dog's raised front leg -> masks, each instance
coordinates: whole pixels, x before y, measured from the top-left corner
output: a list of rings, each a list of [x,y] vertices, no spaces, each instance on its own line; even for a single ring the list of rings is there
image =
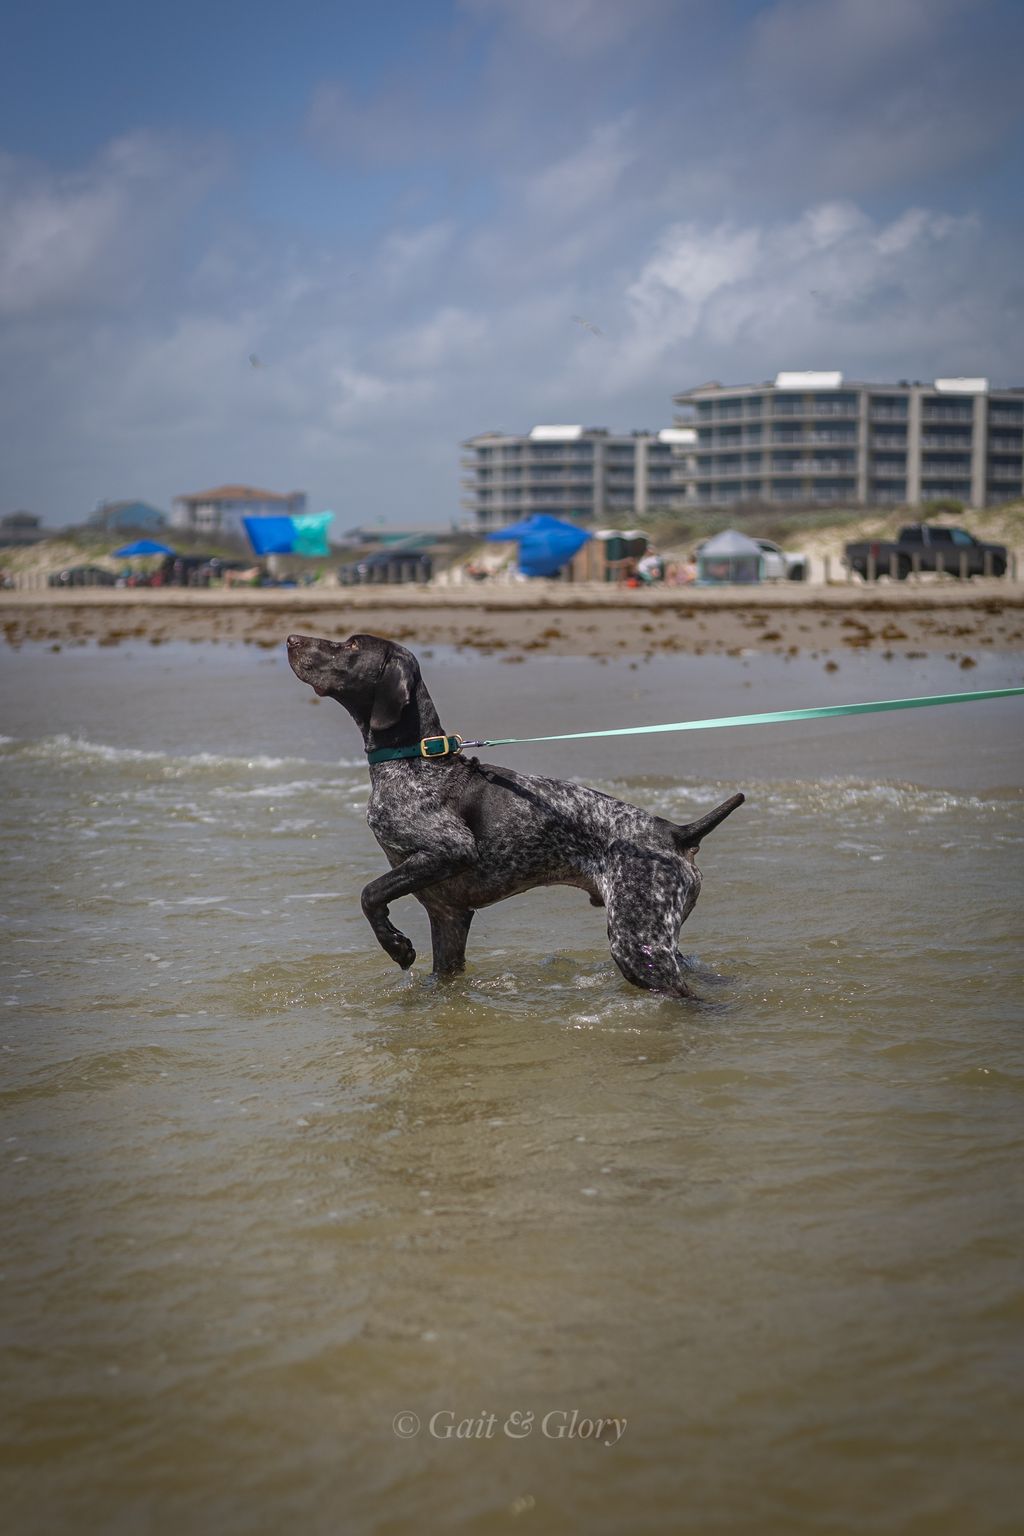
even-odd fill
[[[421,851],[411,855],[399,866],[369,883],[361,893],[362,909],[382,948],[403,969],[410,968],[416,958],[412,942],[389,921],[389,904],[403,896],[419,892],[445,879],[457,876],[476,862],[476,852],[452,852]]]

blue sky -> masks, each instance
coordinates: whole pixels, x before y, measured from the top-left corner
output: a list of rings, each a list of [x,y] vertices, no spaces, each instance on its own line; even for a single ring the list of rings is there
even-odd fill
[[[0,72],[0,512],[26,506],[54,525],[81,520],[100,499],[142,498],[168,508],[173,495],[228,481],[308,491],[311,508],[333,507],[340,528],[368,522],[445,525],[460,515],[459,441],[479,431],[559,420],[624,429],[668,424],[673,392],[710,378],[741,383],[784,368],[841,367],[850,376],[884,379],[966,373],[1024,385],[1024,273],[1020,262],[1024,157],[1019,61],[1024,51],[1024,7],[1016,0],[428,0],[417,3],[178,3],[173,7],[40,0],[8,10]]]

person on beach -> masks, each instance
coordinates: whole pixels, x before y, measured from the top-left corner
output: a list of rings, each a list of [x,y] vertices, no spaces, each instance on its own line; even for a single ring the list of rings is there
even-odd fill
[[[652,544],[637,564],[636,573],[642,583],[653,584],[663,581],[665,573],[664,562]]]

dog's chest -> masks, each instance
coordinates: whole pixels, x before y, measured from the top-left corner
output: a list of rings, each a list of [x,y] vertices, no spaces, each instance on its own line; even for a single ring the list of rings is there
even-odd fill
[[[382,850],[393,860],[400,859],[421,848],[431,846],[430,825],[437,817],[436,796],[422,793],[418,784],[396,774],[394,783],[374,784],[367,808],[367,823]]]

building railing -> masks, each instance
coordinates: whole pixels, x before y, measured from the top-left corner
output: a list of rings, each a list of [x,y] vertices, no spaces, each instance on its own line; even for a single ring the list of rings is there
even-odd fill
[[[889,421],[906,423],[908,419],[908,410],[893,407],[871,406],[869,413],[870,421]]]
[[[515,489],[533,485],[572,486],[592,486],[594,482],[594,475],[587,472],[573,473],[566,471],[544,471],[540,472],[526,470],[513,474],[492,473],[484,477],[479,476],[467,483],[475,484],[478,489],[485,491],[492,488]]]
[[[921,445],[923,449],[957,449],[964,452],[970,452],[971,443],[970,434],[960,436],[948,434],[922,434]]]
[[[532,511],[555,509],[560,516],[589,518],[593,510],[593,501],[585,498],[566,498],[537,496],[494,501],[483,503],[467,500],[462,503],[480,517],[501,516],[510,520]]]
[[[840,472],[850,474],[855,473],[855,463],[851,460],[817,458],[784,462],[773,460],[770,469],[771,474],[788,473],[814,474],[821,472]]]
[[[798,431],[788,435],[782,435],[777,428],[773,432],[769,446],[800,446],[818,444],[847,445],[854,450],[857,442],[856,433],[826,430],[820,431]]]
[[[786,403],[775,401],[772,414],[775,419],[795,417],[844,418],[849,419],[856,418],[858,414],[857,404],[823,403],[806,404],[802,402]]]
[[[765,476],[813,476],[819,474],[836,474],[853,479],[856,473],[856,462],[838,460],[796,460],[783,464],[776,461],[765,460],[756,464],[723,464],[710,461],[699,464],[691,479],[699,478],[720,480],[758,478]]]

